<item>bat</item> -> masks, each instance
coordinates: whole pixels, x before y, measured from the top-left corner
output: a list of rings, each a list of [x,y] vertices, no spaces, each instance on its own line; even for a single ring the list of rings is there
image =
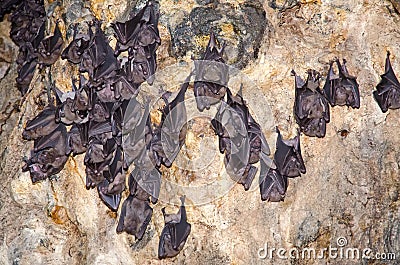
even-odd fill
[[[56,123],[55,118],[55,107],[52,105],[48,105],[44,110],[39,113],[36,117],[26,123],[26,125],[22,134],[23,139],[28,140],[35,140],[41,137],[47,136],[52,132],[58,128],[59,124]]]
[[[282,176],[277,169],[270,168],[262,161],[260,161],[261,168],[260,173],[260,192],[262,201],[278,202],[284,200],[288,185],[288,179],[286,176]]]
[[[3,17],[18,5],[23,1],[19,0],[5,0],[0,7],[0,22],[3,21]]]
[[[113,211],[117,211],[118,209],[121,198],[121,194],[125,188],[125,173],[122,168],[123,156],[121,147],[117,147],[114,155],[113,160],[108,167],[108,170],[104,171],[103,176],[104,174],[105,179],[97,186],[98,190],[99,196],[106,205],[108,207]]]
[[[306,168],[301,154],[300,143],[300,133],[298,130],[298,135],[291,139],[283,140],[282,136],[277,126],[276,130],[278,134],[276,145],[276,150],[274,156],[274,164],[276,164],[276,168],[269,166],[263,158],[260,161],[261,168],[260,173],[260,192],[262,201],[280,202],[284,200],[288,185],[288,178],[298,177],[299,176],[306,173]]]
[[[41,41],[38,48],[38,63],[44,65],[48,66],[54,64],[60,56],[62,51],[62,48],[64,43],[61,32],[58,25],[59,22],[57,22],[52,36],[49,36],[41,40]]]
[[[180,209],[177,214],[165,214],[165,208],[162,208],[165,224],[160,236],[159,246],[158,251],[158,259],[170,258],[176,256],[183,248],[190,233],[191,229],[191,224],[187,222],[186,210],[184,205],[185,197],[186,196],[182,196]]]
[[[387,54],[385,68],[385,73],[381,76],[381,80],[377,86],[375,91],[372,93],[375,99],[383,113],[387,112],[389,108],[390,109],[396,109],[400,108],[400,84],[395,74],[391,65],[390,58],[390,53],[388,50]]]
[[[319,87],[319,83],[320,75],[317,71],[309,69],[307,72],[308,76],[305,82],[292,70],[292,75],[295,76],[295,99],[293,111],[294,113],[295,119],[300,128],[301,132],[308,136],[321,138],[325,136],[326,130],[326,125],[330,120],[330,112],[328,102],[322,93]]]
[[[116,56],[117,56],[122,52],[126,51],[131,47],[132,47],[140,25],[141,18],[144,14],[145,8],[141,9],[138,14],[131,19],[124,22],[119,22],[111,23],[111,26],[114,30],[114,35],[117,40],[117,45],[115,49],[116,51]]]
[[[278,135],[276,145],[276,149],[275,153],[274,158],[275,163],[280,174],[287,177],[297,177],[301,175],[306,173],[305,165],[301,154],[300,141],[300,131],[293,139],[283,140],[283,139],[278,128],[276,128]]]
[[[148,143],[146,136],[150,133],[151,136],[151,128],[149,125],[149,103],[145,104],[145,109],[142,117],[139,123],[137,120],[137,124],[133,125],[133,124],[127,129],[126,133],[123,137],[124,145],[123,144],[125,155],[125,163],[124,168],[128,168],[132,162],[137,160],[142,154],[145,150]],[[136,114],[141,112],[136,112],[135,115],[140,116]],[[140,106],[138,102],[136,106]]]
[[[227,85],[229,78],[229,70],[222,57],[225,46],[224,43],[220,49],[213,32],[211,32],[210,39],[202,59],[194,61],[195,67],[195,72],[194,93],[198,109],[202,112],[205,109],[210,109],[210,105],[216,104],[224,97],[227,89]]]
[[[323,93],[326,98],[332,107],[336,105],[342,106],[346,105],[358,109],[360,106],[360,97],[359,86],[356,80],[356,77],[349,75],[348,71],[345,64],[346,60],[343,59],[343,64],[340,63],[339,59],[334,59],[336,60],[330,62],[330,66],[327,78],[325,84],[323,88]],[[333,69],[333,63],[336,62],[339,71],[338,76],[335,76]]]
[[[136,197],[141,200],[148,200],[150,196],[153,204],[157,203],[159,196],[161,184],[161,173],[158,168],[154,167],[149,169],[143,168],[136,166],[129,176],[129,186],[130,194]]]
[[[87,136],[86,139],[83,131],[84,129],[83,127],[88,125],[86,124],[81,124],[83,125],[75,124],[69,129],[67,137],[66,155],[72,154],[74,156],[85,153],[87,149]]]
[[[22,169],[24,172],[29,171],[33,183],[43,180],[51,176],[60,172],[63,168],[68,158],[66,154],[66,145],[67,133],[65,125],[62,124],[58,124],[56,129],[42,136],[36,137],[34,141],[34,148],[31,152],[31,158],[25,160],[25,164]]]
[[[17,86],[23,96],[26,94],[29,88],[29,86],[34,75],[37,63],[36,60],[34,60],[29,62],[25,62],[22,66],[18,71],[18,77],[16,78]]]
[[[82,56],[86,49],[88,48],[90,40],[88,35],[82,35],[84,36],[78,38],[77,35],[77,30],[78,24],[75,24],[74,29],[73,39],[70,43],[63,51],[60,58],[68,60],[71,63],[75,64],[79,64],[81,62]]]
[[[175,159],[179,152],[181,147],[183,144],[186,136],[187,126],[187,117],[186,108],[184,104],[184,97],[187,89],[189,85],[189,81],[190,76],[181,87],[176,97],[169,103],[167,97],[169,93],[164,93],[162,97],[166,104],[162,111],[161,122],[159,126],[160,138],[164,152],[163,155],[161,152],[162,158],[162,163],[167,167],[171,167],[172,163]]]
[[[259,124],[254,119],[249,112],[249,110],[242,96],[242,85],[239,91],[235,97],[228,88],[227,93],[227,102],[222,101],[219,109],[215,117],[211,122],[215,132],[219,137],[219,148],[221,153],[225,153],[225,157],[224,162],[227,172],[233,180],[243,185],[245,190],[249,189],[258,169],[251,164],[259,162],[261,156],[267,164],[274,167],[273,162],[267,157],[270,153],[269,147],[264,135]]]
[[[136,196],[129,195],[122,205],[122,208],[119,221],[116,229],[117,233],[125,232],[129,234],[134,235],[136,239],[140,240],[142,239],[147,227],[151,220],[153,210],[149,205],[148,201],[141,200],[135,197]]]

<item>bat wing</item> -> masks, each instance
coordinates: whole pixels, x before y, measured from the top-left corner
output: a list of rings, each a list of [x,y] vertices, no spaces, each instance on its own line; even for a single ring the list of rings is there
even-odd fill
[[[385,73],[381,76],[381,80],[376,87],[376,91],[373,92],[374,97],[382,111],[384,113],[388,111],[388,109],[395,109],[400,108],[400,85],[398,80],[394,72],[390,62],[390,54],[388,51],[387,55],[385,67]]]

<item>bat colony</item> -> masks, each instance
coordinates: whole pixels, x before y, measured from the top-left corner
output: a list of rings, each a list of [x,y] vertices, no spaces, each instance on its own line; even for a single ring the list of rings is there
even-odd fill
[[[41,68],[52,65],[60,57],[79,67],[79,79],[72,79],[72,91],[64,93],[52,85],[51,89],[55,98],[35,117],[27,122],[22,135],[24,139],[35,141],[30,159],[26,159],[23,171],[29,171],[33,183],[44,180],[61,171],[70,155],[85,154],[84,161],[86,168],[86,189],[97,188],[99,196],[106,206],[116,212],[120,206],[123,190],[128,189],[129,195],[122,204],[117,233],[126,232],[141,240],[152,217],[153,210],[150,204],[156,204],[159,196],[161,183],[161,166],[171,167],[184,142],[186,134],[186,109],[183,101],[190,83],[190,76],[185,81],[174,99],[169,100],[171,92],[166,92],[161,96],[165,103],[160,124],[153,124],[150,119],[149,103],[142,105],[135,99],[143,82],[151,83],[157,67],[156,51],[161,42],[157,26],[159,14],[153,1],[149,1],[145,7],[129,20],[112,24],[117,43],[114,51],[101,28],[100,22],[96,20],[89,24],[87,33],[79,33],[76,24],[72,40],[64,50],[63,38],[57,22],[52,36],[45,36],[46,15],[43,0],[7,0],[0,8],[0,20],[6,13],[11,12],[11,38],[19,48],[17,85],[22,95],[26,94],[37,66]],[[202,111],[215,104],[220,104],[211,125],[219,140],[219,150],[224,156],[224,163],[229,176],[248,191],[258,170],[253,164],[260,162],[259,180],[261,199],[265,201],[279,202],[284,200],[289,179],[307,173],[300,149],[300,133],[313,137],[325,137],[326,125],[330,120],[330,107],[339,106],[360,107],[360,94],[356,78],[348,73],[345,59],[341,64],[338,58],[331,61],[325,84],[320,88],[320,72],[309,70],[305,81],[292,70],[295,80],[295,98],[293,113],[299,128],[297,136],[291,139],[284,140],[279,130],[273,160],[269,159],[270,149],[260,126],[251,115],[242,95],[242,88],[235,96],[227,86],[229,78],[228,69],[223,59],[225,45],[219,46],[215,34],[211,33],[210,40],[201,61],[195,61],[195,80],[193,86],[198,110]],[[160,259],[176,256],[183,248],[192,228],[187,219],[183,196],[178,214],[166,214],[163,207],[165,225],[160,236],[158,255]],[[400,85],[392,69],[388,51],[386,61],[385,72],[373,95],[383,113],[400,107]],[[126,174],[133,163],[134,168],[129,174],[126,188]],[[208,78],[211,71],[214,79]]]

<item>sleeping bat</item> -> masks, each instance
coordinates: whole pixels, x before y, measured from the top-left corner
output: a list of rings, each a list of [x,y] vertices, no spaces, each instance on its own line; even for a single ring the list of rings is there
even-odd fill
[[[88,48],[90,40],[88,35],[84,35],[79,37],[77,35],[77,30],[78,24],[75,24],[74,29],[73,39],[70,43],[64,50],[61,55],[61,59],[66,59],[71,63],[75,64],[79,64],[81,61],[82,56],[86,49]]]
[[[267,165],[275,167],[272,162],[268,157],[270,153],[269,147],[264,135],[259,124],[254,119],[249,112],[249,110],[242,96],[242,86],[236,96],[232,95],[231,91],[227,88],[227,102],[222,101],[219,109],[215,117],[211,122],[215,132],[219,137],[219,148],[221,153],[225,153],[225,157],[224,161],[227,172],[233,180],[243,185],[246,191],[249,189],[257,171],[257,168],[251,165],[258,162],[262,156]]]
[[[298,130],[298,135],[291,139],[284,141],[277,126],[276,130],[278,134],[276,145],[276,150],[274,156],[274,163],[276,164],[276,168],[269,167],[262,158],[260,162],[261,167],[260,176],[260,189],[261,199],[273,202],[283,201],[285,196],[288,185],[288,178],[297,177],[306,173],[306,170],[304,162],[302,158],[300,146],[300,133]]]
[[[330,62],[330,66],[326,82],[323,88],[323,93],[326,98],[332,107],[336,105],[342,106],[345,105],[350,106],[358,109],[360,106],[360,99],[359,86],[356,80],[356,77],[351,76],[348,72],[345,64],[346,60],[343,59],[343,64],[340,64],[339,58],[334,60]],[[338,76],[335,76],[333,69],[333,63],[336,62],[339,71]]]
[[[270,168],[262,161],[260,161],[261,168],[260,173],[260,192],[262,201],[267,201],[276,202],[283,201],[285,196],[288,185],[288,179],[286,176],[282,176],[277,169]]]
[[[176,256],[183,248],[190,233],[191,229],[191,224],[187,222],[186,210],[184,205],[185,197],[186,196],[182,196],[180,209],[177,214],[165,214],[165,208],[161,208],[164,216],[165,226],[162,231],[160,237],[158,252],[158,259],[170,258]]]
[[[390,58],[390,53],[388,50],[387,54],[385,68],[385,73],[381,76],[381,80],[376,87],[376,91],[372,92],[375,99],[384,114],[389,109],[396,109],[400,108],[400,84],[395,74],[391,65]]]
[[[61,124],[58,124],[56,129],[52,131],[45,135],[39,137],[34,140],[34,148],[31,152],[31,158],[27,159],[24,166],[22,170],[24,171],[29,171],[33,183],[43,180],[55,174],[56,174],[62,170],[68,158],[66,154],[66,143],[67,133],[65,125]]]
[[[20,69],[18,71],[18,77],[16,78],[17,86],[22,95],[25,95],[27,92],[32,79],[33,78],[37,63],[36,60],[35,60],[28,62],[24,63]]]
[[[129,100],[132,98],[137,96],[139,92],[139,85],[133,83],[127,80],[126,74],[123,70],[119,72],[123,74],[117,74],[115,83],[113,84],[114,94],[115,99],[118,100],[122,99],[123,100]]]
[[[87,103],[88,105],[88,100],[82,95],[81,91],[77,91],[77,90],[64,93],[54,86],[52,88],[56,95],[57,107],[55,115],[56,121],[57,123],[61,122],[67,125],[76,124],[80,124],[84,123],[88,121],[88,111],[87,113],[88,108]],[[82,106],[86,104],[86,109]],[[83,102],[86,100],[86,103]]]
[[[161,173],[157,167],[149,168],[143,168],[136,166],[129,176],[129,186],[130,194],[136,197],[141,200],[148,200],[150,196],[153,204],[157,203],[159,196],[161,184]]]
[[[276,145],[276,149],[274,157],[275,164],[276,162],[277,169],[281,175],[289,177],[297,177],[301,175],[306,173],[306,170],[304,162],[302,158],[300,146],[300,132],[292,139],[287,140],[283,140],[282,136],[278,128],[276,128],[278,135]]]
[[[216,41],[214,33],[211,31],[209,42],[202,60],[194,60],[195,68],[195,73],[196,73],[194,85],[194,93],[199,111],[203,111],[205,109],[210,109],[210,105],[216,104],[224,97],[227,89],[227,85],[229,77],[229,70],[222,57],[225,46],[225,44],[220,48]]]
[[[69,155],[71,152],[73,156],[74,156],[85,153],[87,149],[86,147],[87,145],[87,138],[85,138],[83,130],[84,130],[83,126],[87,126],[87,124],[81,124],[83,125],[78,124],[74,124],[70,129],[67,136],[67,140],[66,155]]]
[[[124,231],[129,234],[134,235],[136,239],[141,240],[145,232],[147,227],[151,220],[153,210],[150,206],[148,200],[141,200],[130,194],[124,202],[122,206],[120,217],[116,231],[120,233]]]
[[[148,134],[151,138],[151,128],[149,122],[149,103],[145,104],[145,109],[142,117],[140,121],[135,124],[131,124],[131,126],[125,131],[126,133],[123,137],[123,144],[125,156],[124,168],[128,168],[132,162],[137,160],[142,154],[145,150],[149,140],[152,139],[145,139]],[[140,112],[135,113],[131,112],[131,114],[135,114],[137,117]],[[135,106],[141,106],[138,102]]]
[[[330,112],[328,102],[322,93],[319,87],[319,83],[320,75],[317,71],[309,69],[307,72],[308,76],[305,82],[292,70],[292,75],[295,76],[295,92],[294,113],[295,119],[301,130],[305,135],[313,137],[315,136],[321,138],[325,136],[326,130],[326,125],[330,120]]]
[[[22,136],[26,140],[35,140],[41,137],[45,137],[51,133],[59,127],[55,120],[55,113],[56,109],[53,105],[49,105],[34,118],[26,123]]]
[[[54,64],[60,56],[62,51],[62,47],[64,43],[58,24],[60,22],[57,22],[54,30],[54,34],[43,39],[41,41],[38,48],[38,63],[46,66]]]
[[[186,108],[184,104],[184,99],[185,93],[189,85],[189,80],[187,79],[182,85],[176,97],[169,104],[167,98],[170,92],[164,93],[162,97],[166,104],[162,110],[161,122],[159,126],[159,136],[160,144],[163,149],[162,157],[162,163],[167,167],[171,167],[172,163],[175,159],[179,152],[181,147],[185,141],[187,126],[187,117]]]
[[[108,167],[108,170],[105,171],[104,174],[105,179],[97,186],[98,190],[99,196],[106,205],[108,207],[113,211],[117,211],[118,209],[121,198],[121,194],[125,188],[125,173],[122,167],[123,160],[123,156],[121,147],[117,147],[114,155],[113,160]]]

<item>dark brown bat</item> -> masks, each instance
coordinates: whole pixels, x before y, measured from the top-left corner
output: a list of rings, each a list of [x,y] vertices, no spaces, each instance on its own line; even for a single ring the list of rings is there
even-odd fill
[[[286,192],[288,185],[288,179],[286,176],[282,176],[277,169],[270,168],[262,161],[260,161],[261,168],[260,173],[260,192],[262,201],[267,201],[276,202],[283,201],[285,197]]]
[[[345,64],[346,60],[343,59],[343,64],[340,64],[339,58],[334,60],[330,62],[330,66],[326,82],[323,88],[323,93],[326,98],[332,107],[333,106],[337,105],[341,106],[345,105],[350,106],[353,108],[360,108],[360,99],[359,86],[356,80],[356,77],[351,76],[348,72]],[[333,63],[336,62],[338,69],[338,76],[335,75],[333,71]]]
[[[46,66],[54,64],[60,56],[62,51],[62,48],[64,43],[61,32],[58,25],[59,22],[57,22],[54,30],[54,34],[43,39],[42,40],[39,45],[38,50],[38,63]]]
[[[225,46],[225,43],[220,49],[213,32],[211,32],[209,42],[202,60],[198,60],[194,61],[195,67],[195,72],[194,93],[196,100],[198,109],[202,111],[205,109],[209,109],[211,105],[216,104],[224,97],[227,89],[227,85],[229,78],[229,70],[222,57]]]
[[[169,104],[167,98],[168,92],[163,95],[162,97],[166,104],[162,111],[161,122],[159,126],[160,138],[163,147],[162,162],[166,167],[171,167],[172,163],[175,159],[179,152],[181,147],[185,141],[187,126],[187,117],[186,108],[184,104],[184,99],[185,93],[189,85],[189,81],[187,79],[181,87],[176,97]]]
[[[251,115],[247,106],[242,96],[242,87],[235,97],[228,88],[227,93],[227,102],[222,101],[216,116],[211,122],[214,130],[219,137],[219,148],[221,153],[225,153],[225,159],[224,161],[227,172],[232,179],[244,186],[245,190],[249,189],[257,171],[257,168],[251,165],[258,162],[262,157],[268,165],[275,167],[272,162],[268,157],[270,153],[269,147],[260,126]]]
[[[131,173],[129,177],[129,184],[130,194],[136,197],[141,200],[148,200],[150,196],[153,204],[157,203],[159,196],[161,184],[161,173],[158,168],[154,167],[152,169],[140,168],[137,165]]]
[[[137,121],[138,123],[134,125],[132,123],[131,127],[127,128],[126,133],[123,138],[124,143],[123,148],[124,146],[125,158],[125,163],[124,167],[127,168],[131,165],[132,162],[137,160],[140,156],[144,155],[141,153],[145,152],[146,146],[148,143],[145,136],[151,133],[151,128],[148,123],[149,118],[149,104],[147,103],[142,117],[140,121],[141,122]],[[140,112],[135,114],[138,117]],[[136,104],[140,107],[139,103]]]
[[[302,158],[300,146],[300,132],[298,132],[298,135],[291,139],[287,140],[283,140],[283,139],[278,128],[276,128],[278,135],[276,145],[276,149],[274,159],[277,169],[281,175],[289,177],[297,177],[301,175],[306,173],[306,170],[304,162]]]
[[[191,224],[187,222],[186,210],[184,205],[185,196],[180,197],[182,203],[180,209],[177,214],[165,214],[165,208],[161,208],[164,216],[165,226],[162,231],[160,237],[158,252],[158,258],[161,259],[173,257],[177,255],[183,248],[190,233],[191,229]]]
[[[66,143],[67,133],[65,125],[59,124],[56,129],[49,133],[40,137],[35,139],[34,144],[34,148],[31,152],[31,158],[27,159],[23,168],[23,171],[29,171],[33,183],[43,180],[55,174],[56,174],[62,170],[68,158],[66,155]]]
[[[293,70],[291,74],[295,76],[295,92],[294,113],[295,119],[301,130],[305,135],[313,137],[324,137],[326,132],[326,125],[330,120],[330,111],[328,102],[322,94],[319,85],[320,74],[316,71],[311,69],[307,71],[308,75],[306,82],[303,81],[299,75],[298,77]]]
[[[78,24],[75,24],[74,29],[73,39],[70,43],[64,50],[61,55],[61,59],[66,59],[70,62],[74,64],[79,64],[81,61],[82,56],[86,49],[88,48],[90,40],[88,35],[84,35],[80,37],[77,37],[77,30]]]
[[[4,15],[6,15],[8,13],[23,1],[21,0],[5,0],[2,3],[1,7],[0,5],[0,23],[3,19]]]
[[[261,199],[264,201],[278,202],[284,200],[288,184],[288,177],[297,177],[306,173],[305,165],[301,154],[300,143],[300,137],[299,133],[294,138],[284,141],[277,126],[276,130],[278,134],[276,145],[276,149],[274,157],[274,163],[276,164],[276,168],[269,166],[264,159],[260,160],[261,169],[260,174],[260,189]]]
[[[37,63],[36,60],[32,60],[34,61],[27,62],[22,65],[18,72],[18,77],[16,78],[17,86],[20,91],[22,95],[25,95],[27,92],[32,79],[33,78]]]
[[[381,80],[376,87],[376,91],[372,92],[375,99],[384,114],[389,109],[396,109],[400,108],[400,84],[395,74],[391,65],[390,58],[390,53],[388,50],[387,54],[385,68],[385,73],[381,76]]]
[[[56,129],[58,128],[59,124],[56,123],[55,116],[55,110],[56,112],[55,106],[49,105],[33,119],[27,122],[22,135],[25,140],[34,140],[48,135]]]
[[[129,234],[134,235],[136,239],[141,240],[145,232],[147,227],[151,220],[153,210],[149,205],[149,201],[140,200],[134,196],[130,195],[124,202],[122,206],[120,217],[116,231],[120,233],[124,231]]]
[[[71,128],[68,133],[67,140],[66,155],[69,155],[71,152],[73,156],[74,156],[85,153],[87,149],[86,147],[87,145],[87,137],[86,139],[83,130],[82,132],[84,126],[88,126],[86,124],[80,125],[74,124]]]
[[[102,200],[106,205],[108,207],[113,211],[117,211],[120,203],[121,198],[121,194],[125,188],[125,173],[122,167],[123,160],[123,156],[121,147],[117,147],[113,157],[113,162],[111,162],[107,169],[103,174],[105,178],[98,186],[98,191],[99,195]]]

